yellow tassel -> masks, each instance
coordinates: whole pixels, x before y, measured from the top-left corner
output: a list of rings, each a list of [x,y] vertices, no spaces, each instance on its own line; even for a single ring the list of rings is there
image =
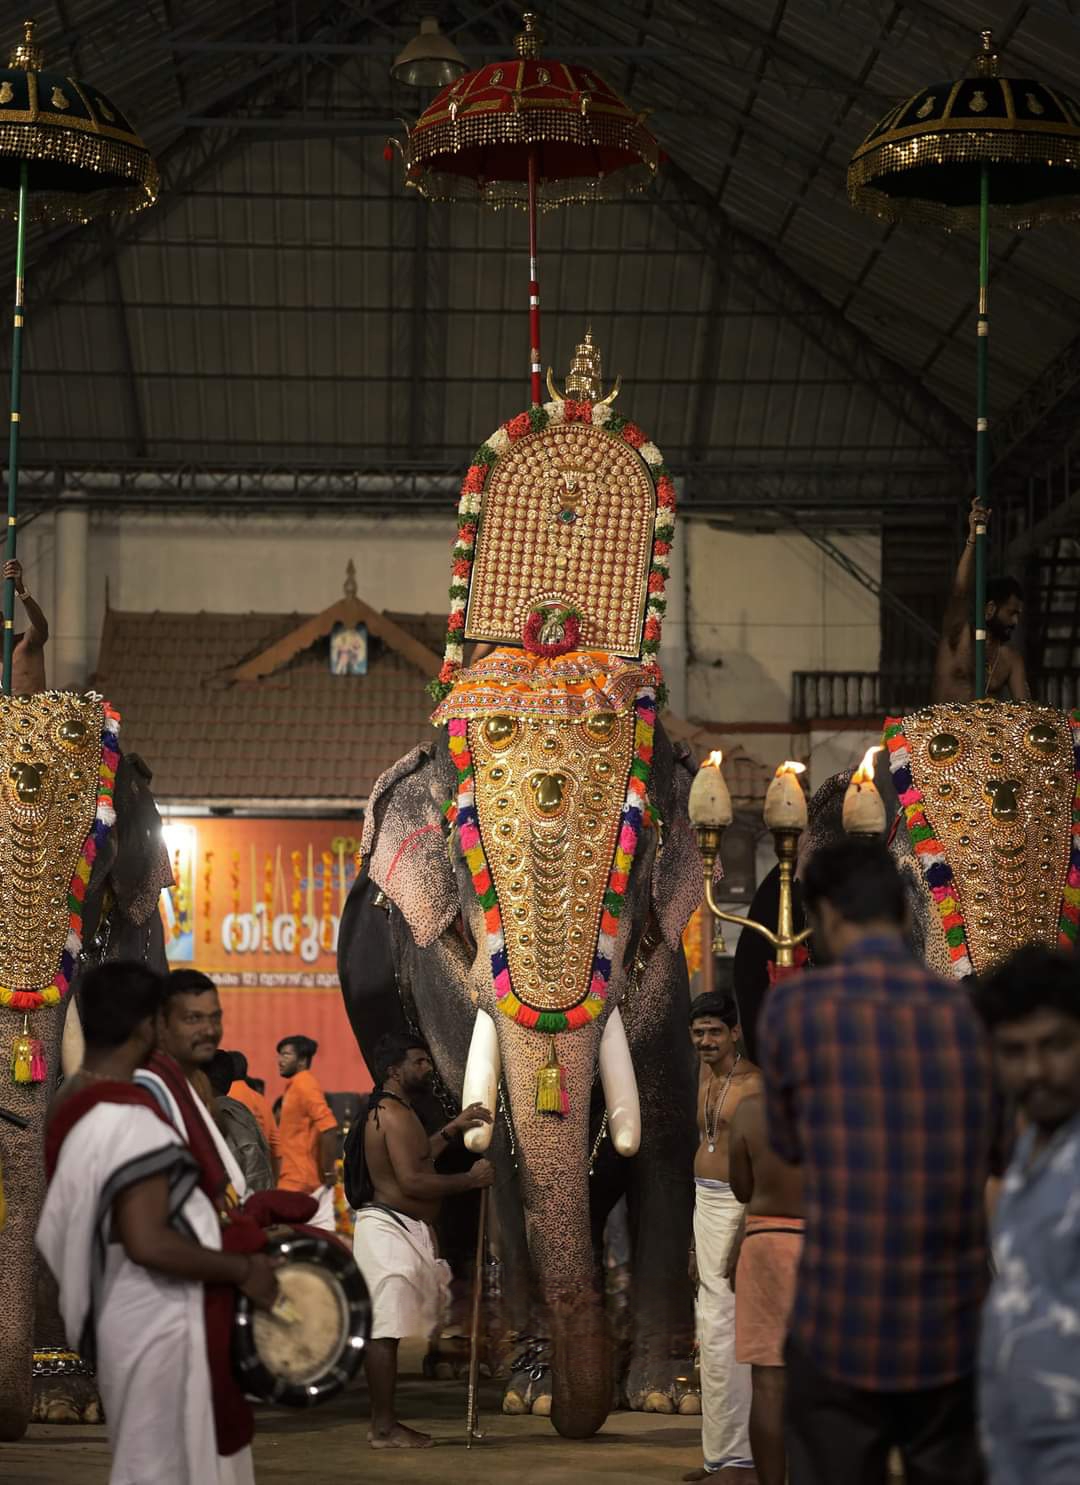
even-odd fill
[[[45,1073],[43,1048],[39,1039],[30,1035],[28,1015],[24,1015],[23,1031],[13,1039],[11,1065],[12,1079],[15,1084],[28,1084],[44,1081]]]
[[[551,1037],[548,1062],[538,1070],[537,1081],[536,1108],[538,1112],[567,1116],[569,1109],[565,1073],[559,1062],[554,1037]]]

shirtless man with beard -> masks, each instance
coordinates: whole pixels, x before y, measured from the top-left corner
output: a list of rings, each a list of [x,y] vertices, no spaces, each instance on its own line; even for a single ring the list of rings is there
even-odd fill
[[[932,699],[933,703],[966,702],[975,699],[975,653],[972,621],[976,526],[986,526],[990,511],[974,502],[969,515],[969,534],[956,573],[945,615],[935,665]],[[1023,656],[1008,643],[1023,613],[1024,597],[1020,584],[1012,577],[998,577],[987,582],[985,611],[987,696],[1026,702],[1031,696]]]

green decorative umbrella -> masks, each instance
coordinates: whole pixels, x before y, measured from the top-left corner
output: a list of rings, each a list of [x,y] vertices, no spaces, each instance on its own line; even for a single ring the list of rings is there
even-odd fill
[[[157,169],[143,142],[121,111],[96,88],[58,72],[44,71],[43,51],[34,41],[34,21],[24,22],[24,40],[11,51],[7,69],[0,69],[0,216],[17,223],[15,304],[13,324],[6,561],[15,558],[20,424],[22,339],[25,315],[25,239],[27,222],[86,222],[104,214],[144,208],[155,201],[159,184]],[[3,692],[10,695],[15,585],[8,580],[4,586]]]
[[[849,198],[855,207],[885,221],[926,223],[950,229],[977,228],[979,239],[979,286],[977,344],[976,495],[979,505],[987,505],[989,477],[988,372],[989,355],[989,233],[992,225],[1017,230],[1080,216],[1080,106],[1063,92],[1032,79],[1000,76],[991,32],[985,30],[969,76],[928,86],[890,111],[853,154],[848,173]],[[975,633],[976,696],[985,695],[985,525],[976,527]]]

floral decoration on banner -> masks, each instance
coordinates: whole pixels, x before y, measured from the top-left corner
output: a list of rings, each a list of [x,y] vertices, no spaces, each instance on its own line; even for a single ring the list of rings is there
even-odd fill
[[[1074,710],[1070,715],[1073,741],[1076,778],[1076,787],[1073,800],[1071,850],[1059,924],[1058,945],[1067,950],[1075,949],[1080,928],[1080,710]]]
[[[925,879],[940,915],[954,976],[960,980],[974,973],[967,940],[966,929],[952,869],[946,858],[944,846],[936,838],[925,811],[923,793],[914,785],[910,748],[903,730],[903,718],[886,718],[884,737],[894,783],[905,817],[910,838]]]
[[[334,914],[333,893],[333,854],[324,850],[321,854],[322,874],[322,887],[320,929],[320,945],[326,951],[332,951],[334,947],[334,931],[333,918]]]
[[[600,1015],[606,1001],[619,922],[625,902],[631,867],[643,824],[652,759],[656,712],[655,692],[648,688],[640,692],[635,703],[634,754],[616,840],[616,848],[601,911],[598,939],[585,1000],[568,1011],[538,1011],[522,1004],[513,991],[504,936],[500,903],[482,845],[475,796],[475,776],[468,744],[468,718],[451,718],[448,723],[448,745],[457,773],[458,788],[456,822],[459,842],[483,911],[497,1009],[525,1027],[552,1034],[584,1026]]]
[[[230,877],[232,917],[229,933],[230,940],[229,945],[230,949],[235,949],[238,943],[239,933],[238,923],[241,911],[240,888],[240,852],[234,849],[231,856]]]
[[[212,905],[212,884],[214,852],[208,849],[204,857],[204,872],[202,913],[204,920],[204,943],[209,946],[213,940],[211,921]]]
[[[302,890],[303,863],[301,850],[293,849],[290,854],[292,873],[292,885],[290,903],[290,907],[293,926],[294,942],[299,942],[300,936],[303,911]]]
[[[648,581],[641,654],[655,665],[666,606],[665,588],[670,570],[670,555],[674,532],[676,496],[674,481],[658,447],[646,438],[642,430],[607,404],[565,401],[535,406],[504,423],[478,450],[463,479],[458,507],[458,533],[453,550],[449,611],[442,668],[428,688],[433,700],[439,703],[449,694],[463,665],[465,618],[483,493],[490,468],[520,437],[569,422],[590,423],[620,437],[637,451],[648,467],[655,486],[657,504]]]
[[[116,821],[114,802],[115,780],[120,758],[118,740],[120,715],[106,701],[103,705],[104,720],[101,737],[102,747],[95,817],[71,881],[68,894],[69,928],[58,971],[49,985],[39,990],[12,989],[0,985],[0,1004],[24,1011],[34,1010],[44,1005],[58,1004],[68,992],[83,947],[83,904],[94,863]]]

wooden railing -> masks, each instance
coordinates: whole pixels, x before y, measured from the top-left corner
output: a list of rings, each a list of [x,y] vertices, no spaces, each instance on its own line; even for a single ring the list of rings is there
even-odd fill
[[[800,724],[829,720],[864,720],[877,723],[886,716],[903,714],[928,704],[931,693],[930,673],[847,671],[800,671],[793,673],[792,722]],[[1031,675],[1032,694],[1037,701],[1068,711],[1080,707],[1080,671],[1066,668],[1048,668]]]

